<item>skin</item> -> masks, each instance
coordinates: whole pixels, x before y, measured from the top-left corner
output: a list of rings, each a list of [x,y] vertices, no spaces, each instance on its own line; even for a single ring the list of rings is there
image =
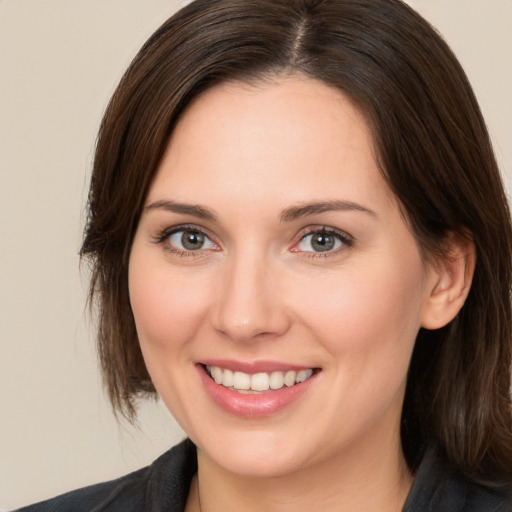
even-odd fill
[[[363,116],[342,93],[312,79],[296,76],[251,85],[235,83],[221,85],[207,91],[188,108],[175,129],[152,184],[134,240],[129,269],[130,297],[143,354],[151,377],[165,404],[197,447],[202,512],[238,510],[331,510],[372,511],[401,510],[412,482],[400,448],[399,426],[408,366],[417,333],[422,325],[435,328],[449,321],[463,304],[464,293],[453,288],[468,272],[447,266],[434,268],[425,264],[395,200],[376,166],[370,133]],[[250,362],[268,360],[321,369],[306,393],[282,411],[264,418],[237,417],[220,409],[205,392],[195,364],[209,358]],[[343,201],[353,206],[340,210],[333,209],[283,221],[283,211],[320,201]],[[200,250],[186,250],[180,245],[181,233],[167,238],[161,232],[184,225],[204,232],[208,238]],[[326,228],[342,235],[333,250],[316,253],[307,234]],[[177,212],[161,206],[164,200],[200,206],[216,216],[208,219],[193,212]],[[198,510],[197,486],[193,484],[187,510]]]

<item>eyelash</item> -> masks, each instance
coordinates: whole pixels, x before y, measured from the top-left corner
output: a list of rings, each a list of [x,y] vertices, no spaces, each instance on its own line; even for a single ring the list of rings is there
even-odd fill
[[[195,257],[200,256],[204,252],[200,249],[196,251],[190,250],[182,250],[177,248],[170,244],[169,239],[172,235],[183,231],[184,232],[188,231],[197,233],[202,235],[216,245],[208,234],[204,230],[193,225],[181,225],[170,228],[166,228],[156,235],[154,243],[165,245],[166,250],[175,255],[182,257]]]
[[[310,227],[303,229],[299,235],[298,240],[293,245],[290,251],[296,253],[302,253],[304,257],[315,258],[325,258],[336,254],[351,247],[354,241],[350,235],[342,231],[329,227],[324,226],[314,227]],[[204,254],[204,250],[199,249],[195,251],[178,249],[169,243],[169,238],[174,234],[184,231],[189,231],[198,233],[208,239],[213,245],[218,246],[207,233],[203,229],[193,225],[179,225],[171,228],[167,228],[159,232],[155,237],[154,244],[165,244],[168,251],[180,257],[196,257]],[[295,249],[306,237],[318,234],[334,237],[343,245],[335,250],[328,250],[324,252],[318,251],[307,251]]]
[[[323,226],[319,226],[317,227],[307,227],[299,234],[299,240],[295,242],[291,250],[292,252],[301,253],[306,257],[313,258],[324,258],[331,257],[353,246],[354,239],[347,233],[334,228]],[[340,247],[334,250],[328,250],[324,252],[318,251],[302,251],[295,249],[306,237],[317,234],[333,237],[342,243]]]

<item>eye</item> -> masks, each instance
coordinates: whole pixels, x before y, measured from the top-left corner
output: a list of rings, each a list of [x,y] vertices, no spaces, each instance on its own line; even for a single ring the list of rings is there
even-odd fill
[[[211,241],[209,237],[199,230],[190,228],[186,229],[179,229],[169,234],[167,238],[168,242],[172,249],[182,252],[206,250],[211,249],[217,249],[217,245]]]
[[[317,231],[311,232],[302,237],[296,247],[296,251],[320,253],[335,252],[345,246],[350,246],[351,242],[350,238],[347,236],[332,230],[323,229]]]

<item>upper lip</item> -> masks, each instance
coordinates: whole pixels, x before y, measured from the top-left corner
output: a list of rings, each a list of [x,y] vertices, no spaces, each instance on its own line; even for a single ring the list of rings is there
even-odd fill
[[[300,365],[293,364],[275,361],[263,360],[246,362],[248,361],[243,361],[212,359],[198,361],[198,363],[207,366],[214,366],[230,370],[234,372],[237,371],[249,374],[264,373],[270,373],[276,371],[296,371],[316,368],[314,366]]]

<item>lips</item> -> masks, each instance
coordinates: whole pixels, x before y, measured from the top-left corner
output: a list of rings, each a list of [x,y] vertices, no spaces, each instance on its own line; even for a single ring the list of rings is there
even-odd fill
[[[301,398],[314,384],[320,371],[318,368],[312,368],[284,365],[276,363],[268,363],[244,364],[227,361],[209,361],[196,365],[206,391],[215,404],[225,411],[233,415],[251,418],[256,418],[270,416],[290,406]]]

